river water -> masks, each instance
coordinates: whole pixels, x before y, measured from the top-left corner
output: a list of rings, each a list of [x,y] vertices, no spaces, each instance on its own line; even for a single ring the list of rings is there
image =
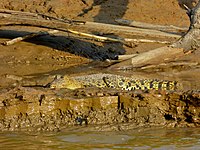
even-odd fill
[[[200,128],[185,128],[165,129],[152,128],[148,129],[141,129],[125,131],[115,132],[99,132],[83,131],[79,130],[75,131],[67,131],[55,132],[41,133],[7,132],[0,132],[0,150],[7,150],[11,149],[20,150],[24,149],[29,150],[35,149],[50,150],[62,149],[79,150],[79,149],[104,150],[118,149],[119,150],[124,149],[129,149],[144,150],[149,149],[162,150],[166,149],[195,150],[200,150]]]

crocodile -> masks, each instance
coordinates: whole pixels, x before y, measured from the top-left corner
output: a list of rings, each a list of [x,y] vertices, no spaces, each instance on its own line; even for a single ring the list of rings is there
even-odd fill
[[[109,74],[105,74],[101,73],[103,74],[95,74],[79,76],[72,77],[65,75],[61,77],[54,79],[49,85],[50,88],[65,88],[74,90],[74,89],[90,87],[107,88],[119,89],[124,90],[130,91],[135,90],[163,90],[174,91],[177,87],[177,82],[175,81],[162,80],[152,79],[134,79],[134,78],[117,75]]]

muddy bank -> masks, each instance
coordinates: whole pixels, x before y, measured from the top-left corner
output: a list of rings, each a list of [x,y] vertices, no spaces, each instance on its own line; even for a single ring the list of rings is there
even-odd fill
[[[143,69],[141,73],[136,70],[127,72],[114,72],[105,69],[105,63],[100,61],[108,59],[115,59],[117,55],[124,54],[136,54],[154,49],[166,45],[155,43],[136,43],[131,47],[118,43],[105,43],[82,38],[66,33],[60,33],[53,35],[49,35],[35,38],[8,46],[0,45],[1,52],[0,73],[0,131],[56,131],[76,127],[90,127],[94,130],[123,130],[132,129],[140,127],[150,127],[154,126],[165,127],[199,127],[200,118],[199,103],[200,96],[199,91],[200,74],[199,63],[200,50],[198,50],[183,57],[178,57],[166,64]],[[39,0],[37,1],[1,0],[0,9],[18,10],[43,14],[58,18],[116,24],[115,19],[121,18],[125,19],[165,25],[173,25],[187,27],[189,23],[186,13],[180,9],[176,0],[162,0],[146,1],[136,0],[132,1],[122,0],[108,0],[96,1],[90,0],[86,1],[80,0]],[[130,92],[115,89],[103,88],[89,88],[72,90],[62,89],[50,89],[45,87],[57,74],[65,75],[78,76],[82,74],[100,73],[109,71],[115,74],[137,75],[138,79],[146,78],[155,79],[169,79],[176,80],[187,83],[183,91],[170,92],[166,91],[142,91],[138,90]],[[44,29],[29,27],[5,27],[0,27],[0,42],[2,43],[10,39],[28,34],[32,32],[37,32]],[[104,36],[119,37],[112,32]],[[93,30],[92,34],[103,35],[105,33],[97,33]],[[121,36],[126,37],[123,33]]]
[[[60,33],[53,36],[47,36],[31,39],[25,42],[21,42],[7,47],[0,45],[1,53],[1,74],[9,73],[10,74],[27,75],[37,73],[42,73],[87,63],[87,59],[98,60],[104,60],[109,58],[113,59],[115,55],[124,54],[133,54],[142,52],[163,46],[163,44],[151,43],[145,43],[139,44],[137,43],[131,48],[118,43],[103,43],[77,38],[70,34],[62,34]],[[163,1],[165,0],[155,0],[154,2],[137,0],[132,1],[122,0],[115,1],[111,0],[99,0],[101,1],[89,0],[85,1],[79,0],[47,0],[29,1],[25,0],[21,1],[17,0],[8,0],[10,1],[1,0],[0,9],[4,9],[38,13],[60,18],[76,20],[89,21],[116,24],[115,19],[123,18],[124,19],[167,25],[185,26],[189,26],[189,21],[185,12],[178,6],[178,2],[175,0]],[[0,34],[0,41],[1,43],[13,38],[25,35],[31,32],[37,32],[45,29],[36,28],[16,27],[1,27]],[[111,33],[107,36],[118,37],[118,35],[114,35]],[[94,30],[92,34],[98,34]]]
[[[63,89],[31,88],[29,87],[17,87],[13,88],[0,90],[0,130],[19,131],[58,131],[64,129],[70,129],[70,127],[79,126],[81,127],[95,125],[92,130],[123,130],[132,129],[140,127],[150,127],[154,126],[165,127],[199,127],[200,118],[200,96],[199,92],[187,91],[189,92],[172,92],[160,91],[142,92],[140,91],[128,92],[112,89],[101,89],[95,88],[71,90]]]

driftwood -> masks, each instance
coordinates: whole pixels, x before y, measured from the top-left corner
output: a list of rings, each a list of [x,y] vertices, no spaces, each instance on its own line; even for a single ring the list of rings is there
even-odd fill
[[[183,31],[185,32],[189,29],[185,27],[179,27],[171,25],[167,26],[161,25],[157,25],[146,23],[135,21],[128,20],[122,19],[116,19],[115,21],[120,24],[129,26],[141,28],[148,29],[158,30],[167,32],[172,31],[176,32],[179,31]]]
[[[118,55],[116,60],[112,60],[108,59],[105,61],[110,63],[110,65],[109,66],[113,64],[119,63],[129,59],[131,59],[139,55],[137,54],[131,54],[127,55]]]
[[[83,32],[76,31],[69,29],[68,28],[68,32],[81,36],[87,37],[103,42],[111,41],[109,42],[118,42],[122,43],[126,45],[128,45],[127,41],[128,42],[141,43],[159,43],[164,44],[168,44],[171,42],[165,41],[154,40],[142,39],[138,39],[122,38],[113,38],[101,36],[96,35],[87,33],[83,33]]]
[[[124,26],[107,24],[101,23],[90,22],[78,21],[72,21],[65,19],[60,19],[40,14],[31,13],[14,11],[10,10],[1,10],[0,8],[0,26],[20,25],[33,26],[59,30],[61,31],[68,32],[68,29],[77,31],[82,32],[88,31],[94,32],[92,31],[107,33],[121,34],[125,34],[131,36],[136,35],[143,36],[156,37],[173,38],[177,38],[176,39],[181,37],[181,33],[168,33],[154,30],[129,27]]]
[[[82,30],[86,29],[90,29],[91,31],[92,27],[95,31],[98,31],[101,27],[101,33],[102,31],[106,33],[111,32],[124,32],[125,29],[128,32],[133,32],[130,30],[122,28],[124,27],[116,26],[116,28],[120,30],[115,30],[115,25],[110,25],[106,24],[89,22],[73,21],[56,18],[48,16],[41,14],[37,14],[33,13],[16,11],[6,10],[1,10],[0,8],[0,26],[17,25],[27,25],[34,26],[43,27],[60,30],[63,31],[78,35],[87,37],[100,41],[104,42],[108,41],[115,42],[119,42],[124,43],[124,44],[129,46],[131,42],[138,43],[142,43],[140,42],[147,43],[157,43],[168,44],[171,42],[167,41],[152,40],[146,39],[140,39],[120,38],[111,38],[107,37],[99,36],[92,34],[81,32],[80,31],[80,27]],[[5,45],[9,45],[23,40],[44,34],[45,33],[32,33],[29,35],[22,37],[20,37],[4,43]],[[168,34],[164,34],[164,36],[170,36]],[[73,28],[78,30],[73,30]],[[135,33],[139,34],[137,32],[137,31]],[[145,33],[147,33],[146,30]],[[140,33],[143,34],[143,32]],[[174,35],[171,36],[174,37]]]
[[[131,69],[135,67],[141,67],[145,68],[149,63],[150,65],[159,64],[158,60],[159,61],[161,61],[160,63],[164,62],[167,59],[171,59],[175,56],[179,56],[184,55],[184,52],[186,52],[188,53],[199,48],[200,48],[200,37],[199,39],[200,31],[200,1],[198,1],[197,5],[192,9],[191,9],[185,5],[186,10],[190,20],[190,25],[189,29],[186,34],[177,41],[171,45],[167,47],[157,48],[159,49],[152,50],[148,52],[143,53],[135,57],[115,65],[111,66],[110,69]]]
[[[132,54],[128,55],[118,55],[118,59],[119,61],[123,61],[134,57],[138,56],[138,54]]]
[[[200,1],[195,1],[198,2],[196,6],[192,9],[189,8],[189,5],[184,5],[188,7],[186,8],[190,21],[190,26],[188,32],[181,38],[173,44],[173,47],[178,48],[182,47],[183,48],[186,50],[184,51],[195,50],[199,48],[200,48],[200,37],[199,39],[200,33]]]
[[[31,33],[22,37],[18,37],[8,41],[6,41],[2,44],[4,45],[11,45],[21,41],[29,39],[34,37],[47,35],[50,34],[54,34],[58,32],[58,30],[51,30],[49,31],[41,31],[37,33]]]
[[[155,43],[168,44],[171,42],[165,41],[154,40],[142,39],[137,39],[121,38],[113,38],[101,36],[98,36],[93,34],[85,33],[68,29],[68,32],[74,34],[81,36],[83,36],[92,39],[102,42],[119,42],[124,44],[125,45],[130,46],[131,44],[129,43]],[[31,33],[22,37],[18,37],[8,41],[6,41],[2,44],[4,45],[11,45],[21,41],[29,39],[34,37],[47,35],[50,34],[54,34],[60,31],[56,30],[51,30],[49,31],[41,31],[37,33]]]
[[[90,31],[94,30],[95,31],[107,33],[122,34],[130,35],[145,36],[153,37],[166,38],[173,38],[177,39],[181,37],[182,33],[176,32],[178,33],[170,33],[159,31],[149,29],[145,29],[130,27],[123,26],[117,25],[106,24],[102,23],[90,22],[84,22],[86,23],[82,26],[88,29],[90,29]]]
[[[200,64],[197,62],[186,62],[182,61],[184,62],[174,62],[162,63],[154,65],[150,65],[139,68],[142,70],[150,69],[165,68],[167,65],[167,67],[180,66],[191,67],[195,67]]]
[[[141,43],[156,43],[165,44],[169,44],[172,42],[166,41],[155,40],[143,39],[133,39],[127,38],[123,38],[123,41],[128,42]]]
[[[129,46],[130,44],[128,43],[157,43],[168,44],[171,42],[167,41],[151,40],[147,39],[117,38],[111,38],[107,37],[99,36],[92,34],[82,32],[73,30],[70,28],[81,28],[77,26],[83,25],[87,27],[84,27],[90,29],[92,28],[87,25],[91,26],[92,25],[93,27],[96,26],[95,31],[99,29],[99,27],[105,26],[104,27],[103,29],[112,30],[115,29],[115,25],[111,25],[98,23],[86,22],[77,21],[73,21],[61,19],[56,18],[40,14],[31,13],[27,12],[22,12],[7,10],[0,10],[0,15],[1,19],[0,21],[0,26],[7,25],[28,25],[32,26],[45,27],[59,30],[64,31],[81,36],[87,37],[103,42],[109,41],[112,42],[120,42],[124,44]],[[29,35],[22,37],[20,37],[4,43],[6,45],[10,45],[23,40],[37,36],[39,36],[43,34],[46,35],[46,33],[42,33],[40,32],[38,33],[32,33]],[[120,29],[120,25],[116,27],[119,28],[119,33]],[[6,19],[6,23],[1,23],[2,21],[4,22]],[[35,20],[35,22],[34,23],[31,21]],[[52,23],[52,22],[56,24],[52,24]],[[102,31],[106,32],[106,30]],[[124,30],[120,31],[123,32]],[[24,20],[24,22],[21,21]]]
[[[132,35],[136,35],[152,37],[158,37],[163,38],[161,37],[170,38],[174,38],[176,39],[181,37],[181,34],[177,32],[178,33],[172,33],[174,34],[154,30],[137,28],[135,27],[129,27],[99,23],[89,22],[73,21],[55,18],[39,14],[28,13],[6,10],[0,10],[0,26],[4,26],[7,25],[7,26],[14,25],[26,25],[46,28],[59,30],[61,31],[73,33],[80,34],[80,33],[85,36],[92,36],[89,34],[84,33],[84,31],[91,31],[91,32],[95,31],[97,32],[120,34],[120,33]],[[184,49],[179,49],[173,48],[170,46],[166,46],[157,49],[151,50],[151,51],[140,54],[133,58],[128,59],[121,62],[112,66],[110,66],[110,69],[129,69],[137,67],[143,67],[149,64],[156,64],[164,62],[168,59],[170,59],[174,57],[175,56],[179,56],[184,55],[183,50]],[[126,40],[121,39],[118,39],[118,43],[120,40],[123,42]]]
[[[165,46],[165,47],[158,48],[147,52],[142,53],[134,57],[127,60],[121,62],[117,64],[115,64],[109,67],[109,69],[125,69],[140,68],[150,64],[152,65],[157,64],[159,64],[168,60],[173,59],[176,57],[179,57],[185,55],[183,51],[183,49],[179,49],[173,48],[169,46]]]

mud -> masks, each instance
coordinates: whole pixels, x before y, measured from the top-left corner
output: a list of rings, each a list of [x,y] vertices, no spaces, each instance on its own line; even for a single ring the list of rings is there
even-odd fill
[[[128,47],[119,43],[103,43],[87,39],[83,39],[74,35],[61,32],[57,34],[38,37],[9,46],[0,45],[0,78],[0,130],[4,131],[7,130],[14,131],[18,130],[27,131],[57,131],[74,127],[76,128],[87,127],[92,130],[126,130],[141,127],[150,127],[154,126],[165,127],[199,127],[200,117],[199,105],[200,91],[200,70],[199,49],[182,57],[177,57],[166,64],[162,64],[158,66],[144,68],[140,70],[124,71],[113,72],[105,68],[111,64],[106,59],[114,59],[121,54],[132,54],[144,52],[158,47],[165,46],[165,44],[159,44],[135,43],[132,47]],[[6,9],[33,12],[49,15],[55,17],[76,20],[101,22],[106,23],[117,24],[114,20],[120,18],[156,24],[169,25],[173,25],[185,27],[189,27],[189,21],[185,11],[180,8],[176,0],[150,0],[152,1],[138,0],[131,1],[125,0],[103,0],[99,1],[93,0],[40,0],[36,1],[20,0],[0,0],[0,9]],[[178,91],[140,91],[138,90],[130,92],[113,89],[88,88],[84,89],[69,90],[65,89],[49,89],[46,85],[54,80],[56,76],[64,75],[75,76],[84,75],[103,72],[128,76],[138,79],[148,79],[175,80],[182,84],[182,89]],[[31,27],[0,27],[0,43],[13,38],[25,35],[31,32],[37,32],[45,29]],[[119,35],[110,34],[111,37],[118,37]],[[121,36],[126,37],[123,33]]]
[[[18,130],[23,131],[31,131],[35,130],[40,131],[57,131],[76,126],[88,126],[97,125],[93,128],[96,130],[123,130],[132,129],[140,127],[149,127],[153,126],[166,127],[199,127],[199,99],[200,97],[199,92],[173,93],[161,92],[145,92],[137,91],[129,93],[126,92],[107,89],[79,89],[72,92],[65,89],[59,90],[53,90],[37,88],[31,88],[18,87],[1,91],[1,109],[0,113],[1,123],[0,129],[14,131]]]

